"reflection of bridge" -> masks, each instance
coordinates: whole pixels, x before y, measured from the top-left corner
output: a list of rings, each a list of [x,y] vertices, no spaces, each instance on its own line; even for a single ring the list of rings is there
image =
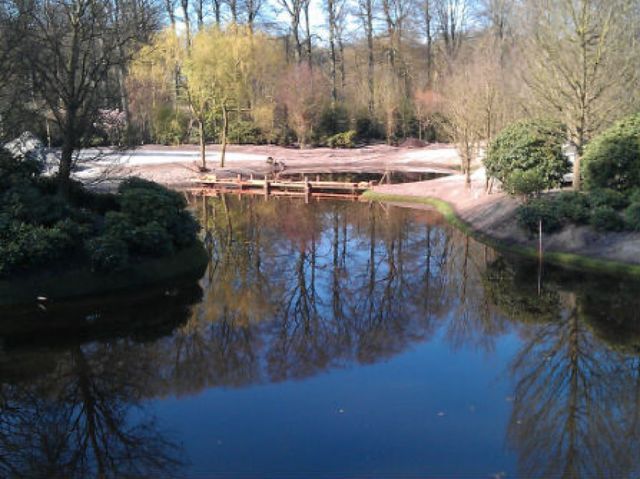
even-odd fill
[[[375,184],[371,181],[353,182],[329,181],[320,181],[319,176],[313,182],[306,177],[302,180],[262,179],[254,179],[252,175],[248,178],[243,178],[241,174],[234,178],[218,178],[214,175],[202,178],[196,181],[197,186],[193,192],[205,195],[223,193],[231,193],[261,195],[266,196],[302,196],[308,199],[312,197],[339,198],[356,198]]]

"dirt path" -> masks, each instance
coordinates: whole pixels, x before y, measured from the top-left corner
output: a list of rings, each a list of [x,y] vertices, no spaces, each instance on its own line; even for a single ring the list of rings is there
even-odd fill
[[[484,173],[481,169],[474,175],[470,190],[466,186],[464,176],[456,175],[428,181],[390,185],[382,185],[374,188],[375,192],[384,194],[434,198],[446,201],[455,209],[457,215],[476,230],[507,244],[515,244],[537,249],[537,238],[531,238],[518,226],[515,213],[520,201],[501,193],[486,194]],[[560,232],[543,237],[545,251],[568,253],[589,257],[632,264],[640,264],[640,233],[625,232],[621,233],[600,233],[587,226],[568,226]],[[410,207],[429,208],[425,205],[405,205]]]

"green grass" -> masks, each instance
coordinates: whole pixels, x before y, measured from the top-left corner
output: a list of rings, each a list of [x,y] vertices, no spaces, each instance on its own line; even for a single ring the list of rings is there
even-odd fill
[[[533,259],[539,258],[537,248],[520,245],[497,239],[473,227],[458,216],[452,206],[447,202],[436,198],[405,195],[399,195],[379,193],[369,190],[362,195],[363,199],[374,201],[423,204],[432,206],[452,225],[473,238],[503,253],[509,253]],[[621,274],[640,277],[640,265],[596,258],[570,253],[550,251],[544,251],[544,261],[571,269],[592,271],[618,275]]]

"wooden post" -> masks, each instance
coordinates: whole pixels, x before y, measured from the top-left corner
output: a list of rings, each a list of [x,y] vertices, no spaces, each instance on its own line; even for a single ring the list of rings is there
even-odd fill
[[[268,198],[270,194],[270,182],[266,177],[264,183],[263,187],[264,189],[264,194],[265,198]]]
[[[542,261],[543,255],[543,249],[542,230],[542,219],[540,219],[539,222],[539,260]]]
[[[312,191],[312,188],[310,183],[309,182],[307,177],[305,175],[304,180],[304,187],[305,199],[305,203],[309,203]]]

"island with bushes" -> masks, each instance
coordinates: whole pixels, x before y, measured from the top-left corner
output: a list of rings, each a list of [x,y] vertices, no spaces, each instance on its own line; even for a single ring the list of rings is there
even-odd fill
[[[186,208],[186,200],[181,194],[149,181],[133,177],[122,181],[115,192],[94,192],[71,180],[61,195],[57,177],[42,175],[42,163],[30,157],[19,158],[0,149],[0,305],[35,300],[39,298],[56,299],[142,286],[181,276],[199,278],[206,263],[206,256],[197,236],[200,226]]]

